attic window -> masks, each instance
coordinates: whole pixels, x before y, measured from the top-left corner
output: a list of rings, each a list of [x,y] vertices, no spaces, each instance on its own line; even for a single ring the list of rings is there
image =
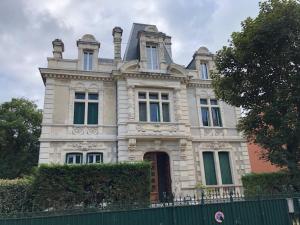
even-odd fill
[[[92,70],[93,52],[91,51],[84,51],[83,53],[84,57],[83,68],[85,71],[90,71]]]
[[[200,64],[200,69],[201,69],[200,71],[200,75],[201,79],[205,80],[209,79],[208,64],[203,62],[203,63]]]
[[[155,45],[148,45],[146,46],[147,60],[147,68],[151,70],[156,70],[160,69],[158,67],[158,55],[157,46]]]

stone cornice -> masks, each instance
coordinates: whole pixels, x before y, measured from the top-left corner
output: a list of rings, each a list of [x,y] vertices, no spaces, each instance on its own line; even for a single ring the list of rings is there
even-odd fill
[[[189,80],[189,82],[187,84],[188,87],[195,87],[208,88],[212,88],[211,80],[202,80],[192,79],[194,80]]]
[[[118,73],[118,71],[113,71],[114,77],[115,79],[134,78],[150,79],[155,80],[175,80],[180,81],[186,83],[188,82],[189,78],[185,76],[178,76],[168,73],[164,73],[144,72],[140,71],[132,72]]]
[[[113,79],[110,72],[101,72],[87,71],[73,70],[55,69],[43,68],[39,68],[42,77],[45,84],[46,77],[47,78],[51,78],[66,79],[85,80],[96,80],[109,81],[113,81]]]

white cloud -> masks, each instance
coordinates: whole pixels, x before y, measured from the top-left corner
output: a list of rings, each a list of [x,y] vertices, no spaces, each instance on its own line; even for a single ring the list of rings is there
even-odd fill
[[[13,97],[25,97],[38,101],[40,107],[42,107],[44,87],[37,68],[46,66],[46,57],[52,55],[51,41],[56,38],[61,38],[65,44],[64,58],[73,58],[77,57],[76,41],[85,33],[92,33],[101,42],[100,57],[112,57],[113,49],[111,31],[114,26],[120,26],[124,29],[123,38],[123,52],[124,52],[129,33],[133,22],[156,24],[160,31],[172,36],[173,57],[177,63],[186,65],[192,58],[193,53],[201,46],[205,45],[213,52],[219,49],[226,44],[232,32],[240,29],[240,22],[248,16],[255,16],[258,11],[258,0],[192,0],[188,1],[182,0],[112,0],[108,1],[104,0],[85,1],[77,0],[1,0],[0,5],[0,60],[1,64],[0,71],[0,102],[9,100]]]

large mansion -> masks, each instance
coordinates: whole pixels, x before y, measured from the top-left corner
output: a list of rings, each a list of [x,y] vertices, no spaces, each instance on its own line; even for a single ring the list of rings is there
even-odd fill
[[[39,69],[45,85],[44,109],[39,159],[39,163],[81,164],[92,163],[113,163],[146,160],[150,160],[152,164],[152,199],[160,199],[164,193],[174,193],[178,195],[194,194],[196,184],[200,184],[220,190],[241,185],[241,176],[250,171],[250,167],[247,144],[235,127],[240,115],[240,110],[216,99],[212,88],[210,75],[214,68],[214,56],[206,47],[200,47],[191,58],[191,62],[186,66],[176,64],[173,59],[171,37],[157,29],[156,25],[138,24],[134,23],[132,27],[124,56],[121,55],[122,37],[123,30],[117,26],[111,31],[114,45],[114,59],[108,59],[101,56],[100,43],[93,35],[87,34],[77,41],[78,55],[76,59],[63,59],[64,44],[59,38],[53,41],[53,57],[48,58],[48,67]]]

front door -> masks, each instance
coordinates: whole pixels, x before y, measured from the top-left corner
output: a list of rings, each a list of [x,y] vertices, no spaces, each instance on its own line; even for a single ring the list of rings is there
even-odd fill
[[[162,152],[149,152],[144,155],[144,160],[146,160],[151,162],[151,195],[150,197],[152,202],[164,201],[165,196],[170,196],[172,192],[171,190],[171,186],[170,167],[169,157],[166,153]]]

